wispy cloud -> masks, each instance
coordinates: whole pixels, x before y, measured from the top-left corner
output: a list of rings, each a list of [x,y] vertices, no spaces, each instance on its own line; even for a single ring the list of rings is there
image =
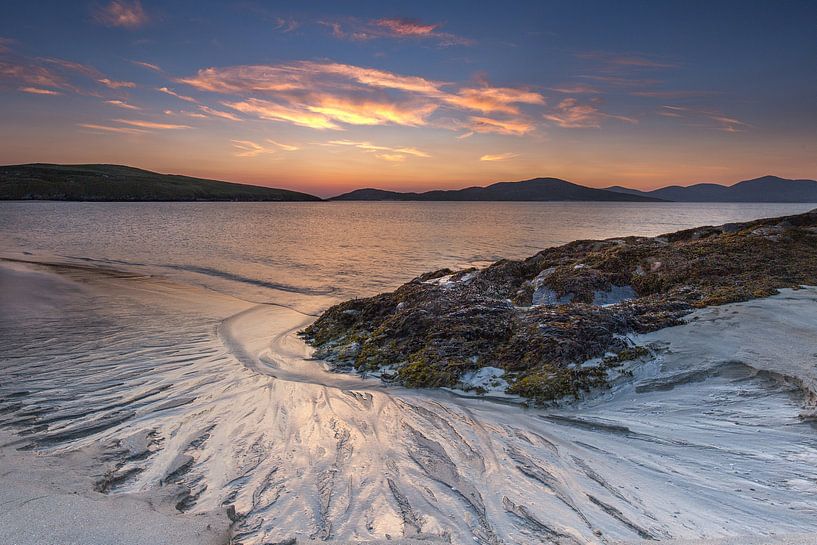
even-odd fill
[[[121,100],[106,100],[105,102],[110,105],[125,109],[134,110],[138,110],[142,109],[137,106],[128,103]]]
[[[400,154],[380,153],[375,155],[375,157],[384,160],[392,162],[403,162],[406,160],[406,156]]]
[[[715,94],[715,93],[704,91],[671,90],[636,90],[629,93],[634,96],[650,98],[671,99],[682,99],[700,97]]]
[[[80,92],[78,88],[66,80],[63,76],[44,66],[28,63],[17,63],[0,61],[0,80],[15,82],[19,84],[23,84],[21,90],[27,88],[36,88],[50,90],[56,89],[62,91]]]
[[[598,94],[602,92],[594,87],[583,85],[566,85],[564,86],[551,87],[550,90],[560,93],[567,94]]]
[[[170,130],[183,129],[187,129],[192,128],[187,125],[162,123],[143,120],[115,119],[116,122],[141,128],[148,129]]]
[[[108,78],[103,78],[97,81],[108,88],[114,89],[127,88],[133,88],[137,86],[134,82],[122,81],[118,81],[112,80]]]
[[[281,143],[271,139],[267,139],[267,142],[272,144],[280,149],[284,151],[296,151],[300,150],[300,147],[292,144]]]
[[[288,33],[293,31],[300,27],[300,22],[296,20],[291,18],[275,17],[273,23],[274,21],[273,30]]]
[[[454,84],[412,75],[405,75],[379,69],[332,62],[302,61],[275,65],[246,65],[202,69],[192,76],[176,80],[202,91],[244,97],[244,100],[224,100],[222,104],[235,110],[261,118],[319,129],[341,130],[346,125],[378,125],[427,126],[430,118],[441,106],[453,111],[501,114],[510,118],[491,121],[477,131],[507,134],[523,134],[534,129],[521,113],[521,106],[544,106],[545,100],[541,94],[531,89],[493,86],[484,81],[478,86],[470,85],[456,89]]]
[[[367,20],[348,18],[341,20],[326,20],[318,22],[331,29],[332,34],[337,38],[355,41],[364,41],[382,38],[432,40],[441,46],[472,45],[475,41],[457,35],[441,31],[442,23],[430,23],[408,18],[393,17]]]
[[[484,117],[472,116],[470,119],[470,123],[469,127],[472,132],[481,133],[492,133],[521,136],[533,131],[535,127],[534,123],[521,119],[512,119],[508,120],[496,119]]]
[[[204,105],[199,105],[199,109],[207,115],[212,117],[216,117],[233,121],[242,121],[242,119],[235,115],[231,113],[218,110],[209,107]]]
[[[155,72],[162,72],[161,67],[155,64],[147,62],[141,61],[137,61],[129,61],[134,65],[142,67]]]
[[[128,81],[117,81],[110,78],[92,66],[63,59],[45,57],[34,59],[24,59],[15,63],[6,63],[0,62],[0,78],[16,79],[37,86],[52,87],[65,91],[69,91],[77,93],[94,94],[91,90],[83,89],[79,83],[75,83],[76,75],[93,80],[97,84],[113,89],[130,88],[136,87],[135,83]]]
[[[413,147],[394,147],[379,145],[366,141],[336,140],[332,140],[326,143],[331,146],[345,146],[354,147],[373,154],[377,157],[384,160],[395,162],[403,162],[409,156],[424,158],[432,157],[429,154]]]
[[[659,110],[658,114],[667,117],[683,119],[688,125],[717,130],[730,133],[735,133],[742,132],[750,128],[752,125],[716,110],[703,109],[678,106],[665,105]]]
[[[0,38],[0,53],[5,53],[10,51],[11,50],[11,46],[14,42],[14,40],[9,38],[1,37]]]
[[[501,161],[508,160],[519,156],[520,155],[517,153],[506,152],[508,153],[492,154],[487,154],[480,157],[479,161],[488,161],[486,162]]]
[[[99,23],[106,26],[128,28],[132,29],[140,27],[149,22],[149,18],[142,6],[139,0],[126,1],[124,0],[114,0],[104,6],[98,7],[93,11],[93,18]]]
[[[301,108],[291,108],[260,99],[252,98],[244,101],[234,102],[223,102],[224,105],[242,113],[253,114],[262,119],[287,122],[300,126],[316,129],[341,129],[341,127],[324,115],[312,113]]]
[[[608,72],[616,72],[622,69],[658,69],[677,68],[678,64],[661,59],[639,54],[619,54],[606,52],[592,51],[590,52],[581,52],[576,54],[577,58],[593,61],[600,65],[600,70]]]
[[[601,126],[601,122],[606,119],[611,119],[633,124],[637,123],[637,119],[625,116],[606,113],[600,110],[596,105],[589,103],[580,103],[576,98],[566,98],[558,103],[557,107],[551,112],[544,115],[545,119],[554,123],[563,128],[597,128]]]
[[[203,91],[231,94],[260,93],[272,93],[306,91],[315,87],[324,88],[338,85],[339,80],[345,80],[372,87],[422,93],[437,93],[442,83],[415,76],[404,76],[387,71],[339,63],[325,63],[309,61],[301,61],[290,64],[272,65],[244,65],[221,68],[210,68],[199,70],[195,76],[177,79],[178,81]]]
[[[286,144],[267,139],[266,142],[272,144],[276,148],[271,148],[255,142],[247,140],[233,140],[231,141],[235,150],[234,155],[238,157],[255,157],[262,154],[268,154],[275,153],[279,150],[290,152],[300,150],[298,146]]]
[[[147,132],[147,131],[135,128],[110,126],[86,123],[82,123],[77,125],[83,128],[90,129],[96,131],[100,131],[117,133],[126,134],[143,134]]]
[[[193,103],[198,103],[198,100],[192,97],[180,94],[167,87],[161,87],[156,90],[179,99],[185,101]]]
[[[231,140],[232,144],[235,149],[234,155],[238,157],[254,157],[266,153],[270,153],[273,151],[267,149],[260,145],[254,142],[246,140]]]
[[[539,93],[522,89],[502,87],[493,87],[485,86],[477,88],[467,88],[459,90],[456,94],[444,96],[445,102],[466,109],[476,110],[485,113],[499,112],[509,114],[519,114],[518,104],[528,104],[541,105],[545,103],[544,97]]]
[[[57,95],[61,95],[62,93],[48,89],[41,88],[35,87],[20,87],[19,91],[31,94],[42,95],[49,95],[53,96]]]

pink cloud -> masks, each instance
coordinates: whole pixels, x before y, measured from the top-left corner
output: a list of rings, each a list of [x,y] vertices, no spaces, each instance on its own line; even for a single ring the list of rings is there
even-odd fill
[[[419,36],[424,37],[433,34],[435,30],[442,25],[436,24],[427,24],[414,20],[402,18],[385,18],[374,21],[373,24],[385,29],[394,34],[400,36]]]
[[[162,87],[157,89],[159,91],[184,101],[194,103],[198,103],[198,100],[192,97],[180,94],[166,87]]]
[[[57,95],[61,95],[62,93],[48,89],[46,89],[35,87],[22,87],[18,89],[23,92],[31,94],[44,95],[50,95],[52,96]]]
[[[129,61],[133,64],[156,72],[162,72],[161,67],[155,64],[147,62],[141,61]]]

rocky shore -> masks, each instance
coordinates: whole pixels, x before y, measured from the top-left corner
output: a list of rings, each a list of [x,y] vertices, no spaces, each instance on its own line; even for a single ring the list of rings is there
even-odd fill
[[[817,210],[804,214],[681,231],[651,238],[635,237],[577,241],[543,251],[523,261],[501,260],[486,268],[455,271],[444,269],[422,275],[392,292],[334,305],[301,334],[316,349],[315,356],[339,368],[373,374],[408,387],[455,387],[481,394],[492,391],[519,396],[539,405],[579,397],[630,372],[631,362],[649,355],[647,348],[635,345],[628,336],[677,325],[694,309],[764,297],[777,293],[778,289],[817,284]]]

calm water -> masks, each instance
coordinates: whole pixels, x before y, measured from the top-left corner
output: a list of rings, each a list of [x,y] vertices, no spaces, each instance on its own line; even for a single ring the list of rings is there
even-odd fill
[[[582,238],[604,238],[628,235],[655,235],[690,227],[804,212],[817,206],[813,204],[669,204],[583,203],[94,203],[14,202],[0,204],[0,252],[6,255],[29,251],[33,256],[98,261],[108,265],[198,283],[257,302],[290,302],[304,295],[324,295],[336,300],[390,289],[423,272],[439,268],[484,265],[500,258],[525,258],[544,248]]]

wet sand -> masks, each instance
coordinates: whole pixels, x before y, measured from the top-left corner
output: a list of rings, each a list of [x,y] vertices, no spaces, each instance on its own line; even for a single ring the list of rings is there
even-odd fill
[[[58,528],[76,529],[53,543],[216,543],[223,537],[228,506],[235,508],[234,539],[249,545],[297,538],[299,542],[352,543],[402,539],[444,543],[607,543],[678,539],[730,539],[749,544],[747,536],[767,536],[757,543],[817,543],[794,535],[817,531],[817,434],[806,418],[814,410],[808,392],[817,378],[817,289],[787,291],[776,297],[699,311],[688,324],[637,339],[656,348],[658,359],[636,369],[633,380],[573,406],[549,410],[532,410],[444,393],[390,388],[375,380],[327,372],[295,335],[328,302],[314,297],[296,308],[255,304],[155,278],[112,274],[95,270],[5,263],[0,269],[4,294],[0,316],[0,339],[6,348],[0,371],[0,424],[15,444],[3,447],[1,488],[8,491],[0,533],[24,543],[49,543]],[[106,532],[122,528],[118,518],[138,520],[147,533],[127,532],[132,541],[121,541]],[[23,482],[43,482],[39,500],[22,494]],[[78,476],[50,481],[48,468],[67,467]],[[88,519],[90,501],[106,506],[97,522]],[[34,459],[25,475],[15,469]]]

